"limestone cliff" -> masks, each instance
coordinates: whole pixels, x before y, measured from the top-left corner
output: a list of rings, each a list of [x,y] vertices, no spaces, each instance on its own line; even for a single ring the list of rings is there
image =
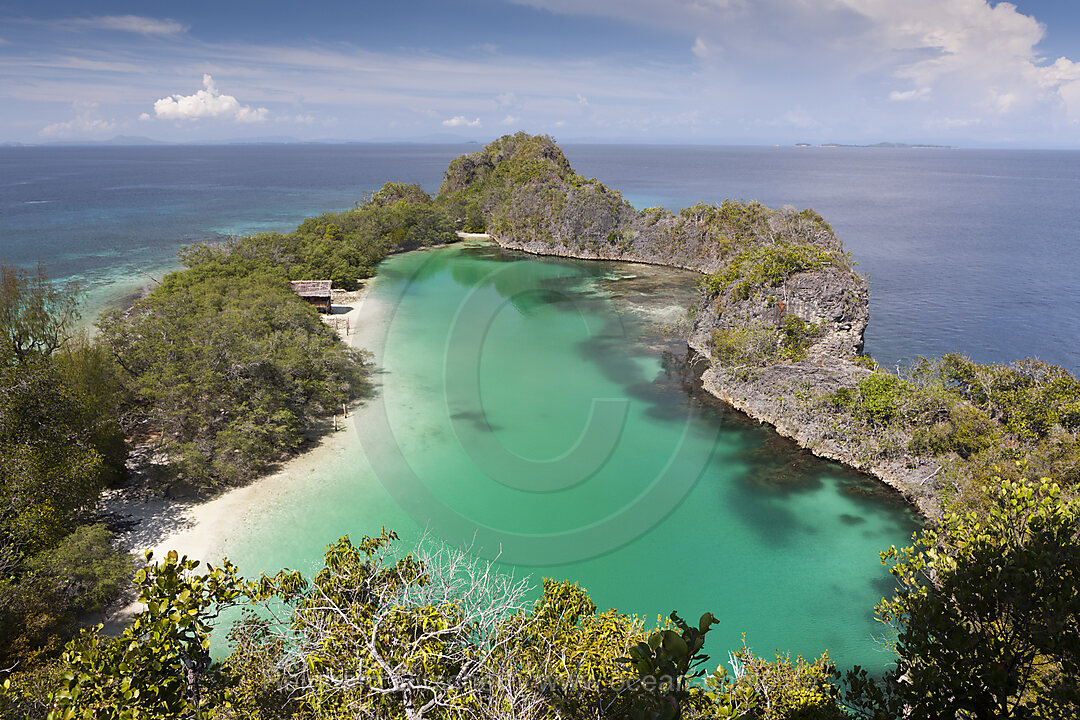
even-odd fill
[[[836,388],[852,388],[871,373],[858,361],[869,316],[869,290],[827,222],[811,210],[771,209],[757,203],[698,204],[675,214],[656,208],[637,211],[604,184],[575,175],[559,148],[550,139],[519,134],[502,138],[481,151],[451,162],[440,196],[455,201],[463,216],[479,211],[492,238],[502,247],[543,255],[637,262],[678,267],[703,273],[700,303],[688,341],[691,348],[711,361],[702,378],[704,389],[816,453],[874,475],[904,494],[927,516],[938,512],[933,493],[923,485],[938,470],[935,462],[908,453],[906,439],[889,430],[869,440],[860,428],[846,427],[821,399]]]

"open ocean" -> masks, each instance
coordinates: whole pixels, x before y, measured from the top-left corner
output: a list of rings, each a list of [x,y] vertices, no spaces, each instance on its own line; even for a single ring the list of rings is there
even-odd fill
[[[961,351],[980,361],[1010,361],[1032,355],[1080,372],[1080,296],[1075,285],[1080,259],[1080,152],[922,149],[568,145],[564,148],[576,171],[618,188],[635,207],[662,205],[673,211],[699,201],[718,202],[725,198],[755,199],[771,206],[813,207],[831,223],[872,284],[867,350],[887,366],[918,356]],[[263,231],[290,231],[307,215],[349,207],[389,179],[417,183],[435,193],[448,160],[479,145],[309,145],[0,148],[0,258],[23,267],[42,261],[54,279],[78,279],[90,293],[89,313],[174,265],[176,252],[183,244]]]

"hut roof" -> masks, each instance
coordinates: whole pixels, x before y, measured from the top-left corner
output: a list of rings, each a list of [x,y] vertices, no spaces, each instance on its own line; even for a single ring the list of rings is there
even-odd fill
[[[290,281],[291,289],[298,295],[302,297],[329,297],[331,293],[332,280],[300,280],[296,281]]]

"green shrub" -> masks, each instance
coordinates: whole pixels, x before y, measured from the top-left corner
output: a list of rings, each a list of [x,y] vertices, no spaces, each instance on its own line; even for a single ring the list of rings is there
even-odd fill
[[[853,361],[856,365],[873,371],[878,369],[879,367],[878,363],[869,355],[861,354],[863,355],[857,355]]]
[[[928,425],[917,426],[914,430],[909,448],[917,454],[936,455],[955,453],[966,459],[1000,442],[1000,433],[996,425],[987,413],[979,409],[959,402],[951,408],[944,420]]]
[[[767,364],[776,358],[779,350],[780,337],[775,329],[765,324],[753,324],[748,326],[719,328],[713,330],[710,340],[710,349],[713,356],[722,365],[750,365],[759,366]]]
[[[793,361],[798,361],[805,358],[808,350],[824,333],[823,327],[818,324],[805,322],[802,318],[792,314],[786,314],[781,327],[780,355],[786,359]]]
[[[846,266],[850,263],[843,253],[812,244],[779,240],[773,244],[756,246],[738,253],[721,271],[707,276],[701,281],[700,288],[706,296],[712,298],[730,290],[735,299],[748,299],[755,290],[778,286],[791,276],[801,272],[819,270],[831,265]]]
[[[841,387],[834,391],[823,396],[824,400],[838,410],[846,410],[852,407],[855,401],[856,395],[854,389],[847,387]]]
[[[822,399],[838,410],[850,412],[858,421],[865,422],[872,426],[885,426],[901,420],[912,387],[899,378],[879,371],[865,378],[854,388],[845,387],[824,395]]]
[[[714,705],[707,717],[730,718],[744,720],[839,720],[847,716],[842,706],[839,689],[834,682],[836,671],[827,652],[810,663],[798,656],[793,663],[789,654],[777,653],[773,662],[760,658],[745,646],[730,654],[731,675],[722,665],[707,679],[706,686]]]

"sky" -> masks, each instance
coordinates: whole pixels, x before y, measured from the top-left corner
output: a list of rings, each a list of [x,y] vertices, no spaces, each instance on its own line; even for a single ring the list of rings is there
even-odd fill
[[[550,134],[561,140],[714,144],[869,143],[885,141],[983,147],[1080,148],[1080,3],[1073,0],[1018,0],[1014,3],[979,0],[419,0],[415,1],[165,0],[0,1],[0,142],[38,143],[105,140],[122,134],[180,143],[278,138],[356,140],[421,139],[448,136],[484,141],[515,130]]]

